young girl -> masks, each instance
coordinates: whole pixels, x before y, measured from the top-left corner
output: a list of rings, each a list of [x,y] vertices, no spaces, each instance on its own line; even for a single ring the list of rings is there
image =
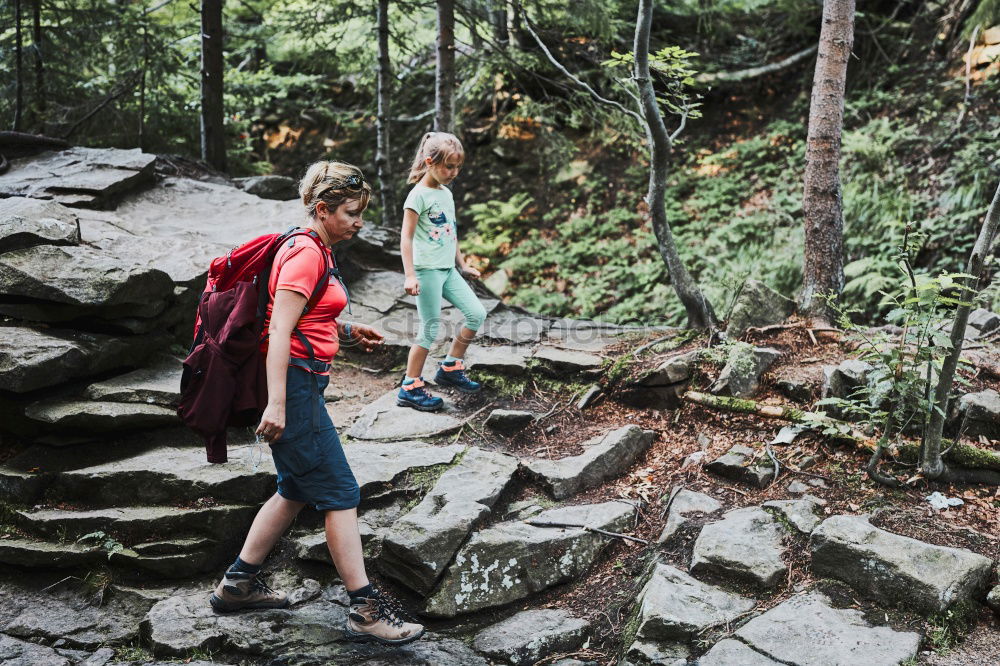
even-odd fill
[[[464,371],[463,358],[469,344],[486,317],[486,312],[464,277],[479,278],[479,271],[467,265],[458,247],[454,199],[448,186],[457,176],[464,161],[464,151],[459,139],[450,133],[428,132],[422,139],[407,181],[415,184],[405,201],[401,241],[401,251],[405,274],[405,292],[416,297],[421,328],[418,340],[410,349],[405,376],[396,403],[423,411],[434,411],[443,407],[443,399],[427,393],[421,373],[428,353],[438,334],[442,296],[458,308],[465,317],[465,324],[453,340],[449,353],[441,363],[435,378],[436,384],[453,387],[464,393],[476,393],[482,386],[467,377]]]

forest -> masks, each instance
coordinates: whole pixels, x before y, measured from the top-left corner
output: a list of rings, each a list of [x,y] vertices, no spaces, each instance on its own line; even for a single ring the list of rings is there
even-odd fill
[[[626,665],[859,664],[965,666],[1000,662],[1000,12],[998,0],[202,0],[0,0],[0,562],[14,568],[1,575],[0,662],[152,664],[154,659],[227,664]],[[201,441],[182,426],[181,385],[196,310],[212,290],[208,261],[252,237],[300,224],[307,168],[319,159],[358,166],[371,193],[360,230],[332,254],[354,326],[376,351],[347,334],[321,395],[360,487],[358,530],[374,580],[403,600],[384,602],[391,614],[415,607],[423,640],[399,648],[353,647],[337,627],[355,605],[321,508],[296,516],[266,561],[291,608],[225,616],[203,603],[280,474],[254,425],[229,431],[231,456],[205,464]],[[468,348],[431,340],[412,372],[420,294],[410,290],[405,206],[429,131],[453,133],[465,148],[459,174],[446,185],[457,211],[458,267],[482,308],[479,335]],[[426,354],[443,359],[431,387],[447,406],[415,412],[398,398],[421,374]],[[451,299],[443,325],[474,333],[467,311]],[[469,372],[471,392],[444,384],[445,363]],[[274,643],[232,617],[270,622]]]

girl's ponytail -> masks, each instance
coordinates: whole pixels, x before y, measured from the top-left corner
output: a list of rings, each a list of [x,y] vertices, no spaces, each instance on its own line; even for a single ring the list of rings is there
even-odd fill
[[[419,182],[427,172],[428,166],[426,159],[430,158],[432,164],[438,164],[451,155],[458,155],[464,162],[464,150],[461,143],[457,137],[450,133],[430,131],[424,134],[419,145],[408,175],[408,183],[413,184]]]

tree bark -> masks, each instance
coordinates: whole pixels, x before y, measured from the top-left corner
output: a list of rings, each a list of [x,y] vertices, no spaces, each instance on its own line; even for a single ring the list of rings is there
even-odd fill
[[[652,224],[660,254],[667,266],[671,282],[685,309],[689,327],[703,329],[717,327],[713,309],[685,267],[679,255],[666,215],[664,202],[671,141],[659,109],[650,75],[648,59],[653,0],[640,0],[636,24],[634,47],[634,77],[639,89],[640,101],[650,152],[650,169],[647,199]]]
[[[201,61],[201,154],[204,161],[214,168],[223,172],[226,168],[226,156],[224,130],[223,83],[223,33],[222,14],[223,0],[201,0],[201,34],[202,38]]]
[[[32,39],[34,54],[35,91],[36,99],[35,107],[37,115],[35,122],[37,124],[39,133],[45,133],[45,119],[47,108],[47,101],[44,82],[44,68],[42,42],[41,13],[41,0],[33,0],[33,35]]]
[[[489,0],[489,12],[490,20],[493,30],[493,38],[495,42],[502,49],[506,49],[509,43],[507,0]]]
[[[926,476],[935,479],[948,475],[941,454],[944,422],[955,373],[962,351],[969,315],[976,297],[982,287],[987,272],[986,260],[991,251],[1000,223],[1000,186],[998,186],[968,261],[966,273],[974,277],[964,279],[959,300],[963,303],[957,307],[950,337],[952,347],[942,365],[935,390],[934,405],[924,438],[921,465]]]
[[[13,125],[13,131],[21,131],[23,119],[23,66],[22,13],[22,0],[14,0],[15,44],[15,101]]]
[[[435,88],[435,114],[434,127],[435,131],[451,132],[453,128],[453,101],[455,81],[454,16],[454,0],[437,0],[437,54]]]
[[[843,221],[839,165],[847,66],[853,44],[855,0],[824,0],[822,25],[810,107],[804,187],[803,209],[805,221],[805,240],[803,274],[803,288],[800,300],[801,313],[827,323],[833,320],[833,311],[823,296],[831,293],[839,296],[844,286],[843,261]]]
[[[375,159],[376,173],[379,183],[379,192],[382,211],[382,225],[389,228],[398,228],[401,223],[395,209],[395,201],[390,164],[389,126],[390,117],[391,74],[389,52],[388,0],[378,0],[377,15],[378,53],[377,86],[377,147]]]

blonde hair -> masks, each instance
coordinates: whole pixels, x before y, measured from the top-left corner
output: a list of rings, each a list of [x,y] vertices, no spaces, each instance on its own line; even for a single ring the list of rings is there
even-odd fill
[[[332,212],[343,203],[350,200],[360,200],[362,208],[366,208],[371,198],[371,187],[364,178],[363,172],[358,168],[347,163],[321,160],[309,166],[299,185],[299,193],[308,215],[315,218],[316,207],[319,201],[324,201]]]
[[[453,155],[459,155],[464,162],[465,155],[463,146],[456,136],[450,133],[433,131],[425,134],[422,138],[408,176],[408,182],[412,184],[421,180],[428,170],[426,159],[431,157],[431,163],[436,165]]]

